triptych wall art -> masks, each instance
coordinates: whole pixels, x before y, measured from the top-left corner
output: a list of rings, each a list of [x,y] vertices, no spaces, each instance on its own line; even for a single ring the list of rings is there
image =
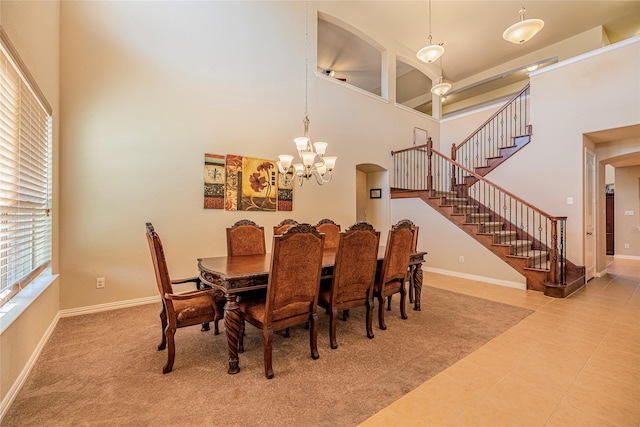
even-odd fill
[[[205,154],[204,169],[204,209],[242,210],[247,211],[292,211],[293,205],[293,183],[287,186],[282,186],[278,176],[279,172],[276,161],[236,155]]]

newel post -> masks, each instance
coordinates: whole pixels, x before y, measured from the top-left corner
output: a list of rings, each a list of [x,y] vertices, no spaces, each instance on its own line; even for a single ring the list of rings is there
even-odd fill
[[[428,161],[427,159],[428,167],[427,184],[427,188],[428,192],[433,190],[433,186],[432,163],[432,154],[433,156],[432,149],[432,140],[430,136],[427,141],[427,153]]]
[[[550,271],[550,280],[555,284],[559,284],[558,269],[558,223],[557,218],[550,217],[551,225],[551,245],[549,249]]]
[[[451,191],[455,191],[456,179],[456,167],[452,163],[451,189]],[[456,161],[456,154],[457,152],[455,143],[452,144],[451,153],[451,157],[454,162]]]

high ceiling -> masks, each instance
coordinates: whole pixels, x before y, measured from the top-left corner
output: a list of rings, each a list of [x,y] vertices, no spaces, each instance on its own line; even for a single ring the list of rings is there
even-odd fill
[[[614,43],[640,34],[640,1],[561,1],[529,0],[525,2],[527,18],[539,18],[545,20],[544,28],[533,39],[522,45],[516,45],[502,39],[502,31],[519,20],[520,1],[483,1],[431,0],[431,32],[434,43],[444,43],[446,51],[443,57],[444,79],[454,84],[454,91],[458,82],[469,83],[470,78],[490,69],[602,25],[610,42]],[[364,33],[369,28],[375,28],[377,32],[383,31],[386,38],[394,40],[413,54],[427,44],[429,31],[429,1],[341,1],[341,8],[346,14],[358,17],[358,23],[349,23]],[[352,34],[333,25],[326,25],[318,30],[326,36],[318,42],[318,67],[336,70],[336,77],[346,77],[348,83],[370,90],[379,85],[380,58],[365,52],[357,52],[363,43],[354,39]],[[360,55],[355,65],[353,55]],[[439,74],[439,64],[433,69]],[[323,11],[321,2],[318,10]]]

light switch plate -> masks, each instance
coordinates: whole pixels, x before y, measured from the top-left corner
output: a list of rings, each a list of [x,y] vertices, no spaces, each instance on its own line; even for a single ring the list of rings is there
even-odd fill
[[[632,216],[634,215],[634,211],[632,210],[626,210],[625,212],[624,210],[624,215],[627,216]]]

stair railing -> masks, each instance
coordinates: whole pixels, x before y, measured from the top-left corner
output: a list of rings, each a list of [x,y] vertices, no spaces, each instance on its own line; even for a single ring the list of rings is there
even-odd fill
[[[451,159],[461,164],[468,169],[473,170],[478,167],[487,166],[486,159],[500,157],[500,148],[514,146],[514,138],[531,134],[529,103],[529,83],[520,92],[515,95],[467,138],[459,144],[452,144],[451,153]]]
[[[478,215],[478,219],[470,221],[487,223],[478,227],[501,227],[487,232],[498,232],[495,238],[498,243],[511,246],[514,255],[519,255],[518,250],[539,251],[531,257],[531,269],[549,270],[549,280],[556,284],[566,285],[566,252],[567,248],[566,217],[553,216],[532,205],[432,148],[432,142],[430,138],[426,144],[392,152],[394,159],[394,189],[427,191],[429,197],[443,197],[446,204],[454,204],[459,213],[471,216]],[[471,180],[471,185],[457,184],[453,174],[465,174],[461,181]]]

